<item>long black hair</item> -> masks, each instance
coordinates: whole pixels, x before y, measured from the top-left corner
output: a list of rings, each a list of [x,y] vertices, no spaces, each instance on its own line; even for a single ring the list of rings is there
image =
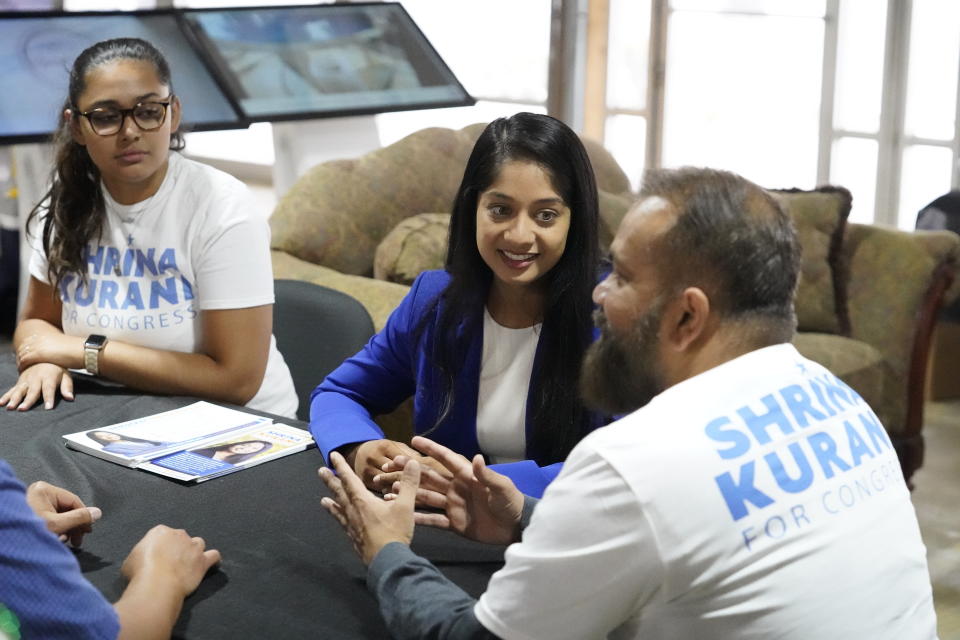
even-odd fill
[[[502,165],[511,160],[537,163],[549,176],[553,187],[572,212],[564,253],[555,266],[542,277],[546,292],[536,374],[532,377],[529,404],[532,440],[527,447],[540,464],[562,461],[588,429],[589,415],[577,395],[577,384],[582,357],[592,338],[592,292],[598,274],[598,199],[594,171],[579,137],[561,121],[545,115],[520,113],[493,121],[482,131],[470,155],[453,205],[445,267],[453,278],[436,302],[440,314],[431,357],[439,372],[446,398],[436,420],[437,426],[447,418],[454,401],[454,378],[463,361],[470,335],[482,330],[482,311],[487,299],[493,275],[479,253],[476,237],[478,197],[494,183]]]
[[[48,277],[54,289],[65,276],[72,273],[86,280],[86,264],[83,251],[89,242],[100,237],[106,217],[105,204],[100,182],[100,172],[89,156],[85,147],[73,140],[71,120],[66,117],[65,110],[78,110],[77,103],[86,86],[88,74],[94,69],[117,60],[138,60],[152,64],[161,83],[172,90],[170,68],[162,53],[149,42],[136,38],[117,38],[99,42],[81,52],[74,62],[69,74],[68,96],[60,112],[57,130],[54,135],[55,159],[48,191],[31,212],[27,221],[28,226],[37,217],[45,213],[41,233],[42,245],[48,261]],[[170,150],[181,150],[185,145],[180,132],[172,132]]]

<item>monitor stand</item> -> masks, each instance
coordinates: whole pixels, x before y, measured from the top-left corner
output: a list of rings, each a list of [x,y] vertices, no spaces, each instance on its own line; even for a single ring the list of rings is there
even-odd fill
[[[273,175],[274,189],[278,199],[284,195],[299,177],[318,164],[329,160],[356,158],[381,147],[374,115],[369,115],[301,121],[272,123],[275,152]]]

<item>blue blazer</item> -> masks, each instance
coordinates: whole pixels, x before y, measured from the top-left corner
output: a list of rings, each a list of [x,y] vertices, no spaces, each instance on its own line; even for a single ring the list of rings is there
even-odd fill
[[[364,348],[328,375],[311,396],[310,429],[325,459],[329,462],[330,452],[344,445],[384,438],[383,433],[370,416],[392,411],[409,396],[414,395],[414,433],[421,434],[433,427],[444,400],[439,372],[432,363],[426,350],[417,346],[416,331],[427,312],[432,314],[424,326],[422,344],[431,345],[435,341],[440,308],[432,304],[451,280],[448,273],[438,270],[423,272],[414,282],[410,291],[390,316],[384,329],[372,338]],[[455,401],[443,423],[429,434],[430,438],[469,458],[480,452],[476,428],[476,421],[483,333],[480,315],[461,325],[461,331],[469,331],[466,356],[459,374],[454,377]],[[523,493],[539,497],[561,469],[561,461],[541,467],[533,459],[543,459],[531,446],[531,400],[528,394],[526,415],[527,453],[529,460],[492,466],[495,470],[508,476]],[[602,417],[590,413],[589,425],[585,425],[583,435],[601,425]],[[537,375],[541,351],[538,344],[532,375]]]

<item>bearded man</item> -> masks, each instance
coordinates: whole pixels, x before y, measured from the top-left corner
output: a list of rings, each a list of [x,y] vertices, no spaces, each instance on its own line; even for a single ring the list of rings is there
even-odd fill
[[[368,568],[368,583],[394,636],[401,638],[502,638],[935,639],[936,623],[924,546],[895,452],[881,424],[859,395],[820,365],[803,358],[790,343],[795,327],[793,299],[799,272],[799,246],[790,220],[767,192],[734,174],[702,168],[648,172],[639,201],[624,219],[611,246],[613,269],[594,292],[601,337],[586,354],[581,393],[597,408],[623,417],[583,438],[539,503],[519,493],[507,479],[488,470],[479,456],[471,462],[421,437],[412,445],[445,464],[454,476],[441,494],[418,489],[421,471],[416,461],[398,459],[404,475],[388,502],[371,496],[340,458],[320,473],[334,494],[322,502],[348,531]],[[510,542],[504,564],[476,603],[408,548],[415,523],[447,528],[483,542]],[[440,508],[441,513],[413,513],[416,500]]]

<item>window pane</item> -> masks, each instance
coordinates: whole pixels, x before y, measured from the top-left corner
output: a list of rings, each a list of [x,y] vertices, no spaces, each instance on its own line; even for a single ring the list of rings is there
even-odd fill
[[[541,103],[546,102],[551,19],[551,0],[486,0],[482,2],[440,2],[436,0],[403,0],[402,4],[467,90],[476,97],[509,99]]]
[[[909,146],[904,150],[901,177],[901,186],[898,225],[901,229],[914,229],[918,211],[934,199],[951,190],[951,171],[953,160],[952,149],[944,147],[924,146]]]
[[[913,0],[905,130],[908,135],[941,140],[952,140],[954,136],[956,112],[958,65],[960,58],[960,2],[944,2],[940,0]]]
[[[832,149],[830,183],[848,189],[853,196],[851,213],[849,218],[850,222],[869,223],[874,222],[878,144],[876,140],[845,137],[835,141]]]
[[[732,170],[766,187],[813,187],[816,179],[824,22],[820,19],[747,16],[680,12],[671,17],[668,38],[664,127],[664,165],[671,166],[691,164]]]
[[[722,12],[732,12],[736,11],[777,15],[822,17],[825,12],[825,0],[671,0],[671,5],[674,9],[683,10]]]
[[[609,150],[628,177],[633,191],[637,191],[644,167],[645,161],[646,119],[638,116],[617,114],[610,116],[606,119],[604,136],[604,146]]]
[[[879,129],[882,93],[886,15],[886,0],[872,0],[868,2],[846,0],[840,3],[835,100],[834,126],[839,129],[864,133],[876,133]]]
[[[607,61],[607,107],[643,110],[646,104],[650,23],[650,0],[611,0],[610,4]]]
[[[479,122],[487,123],[498,117],[509,116],[522,111],[546,113],[544,105],[507,103],[486,101],[478,101],[474,106],[377,114],[376,121],[381,144],[385,146],[421,129],[429,127],[443,127],[457,129]]]

